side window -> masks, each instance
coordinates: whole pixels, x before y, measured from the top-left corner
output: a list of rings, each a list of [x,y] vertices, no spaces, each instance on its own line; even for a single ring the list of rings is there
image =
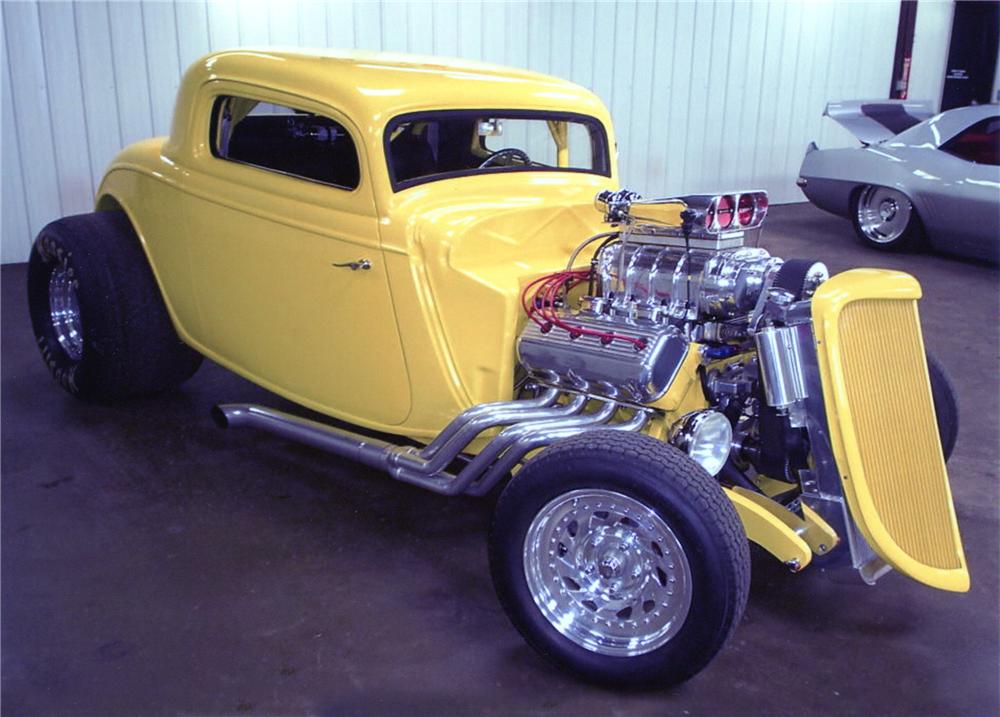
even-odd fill
[[[995,165],[1000,165],[1000,117],[990,117],[972,125],[940,147],[941,149],[962,159],[980,164]]]
[[[219,96],[213,106],[210,142],[213,154],[217,157],[349,190],[357,187],[360,181],[359,158],[353,141],[342,125],[327,117],[296,109],[242,97]]]

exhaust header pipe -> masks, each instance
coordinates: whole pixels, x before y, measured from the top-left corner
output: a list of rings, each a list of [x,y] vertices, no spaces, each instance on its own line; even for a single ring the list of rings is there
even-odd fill
[[[460,414],[430,443],[422,449],[395,444],[261,406],[249,404],[220,404],[211,409],[212,418],[220,428],[251,427],[343,457],[390,474],[393,478],[448,495],[465,492],[477,495],[486,493],[523,459],[527,453],[561,438],[598,427],[635,431],[640,430],[647,420],[648,412],[637,408],[629,421],[608,424],[621,405],[608,399],[592,399],[582,394],[565,394],[552,388],[543,390],[536,398],[479,405]],[[482,431],[499,426],[507,426],[455,475],[445,470]],[[592,411],[585,411],[591,403],[596,404]]]

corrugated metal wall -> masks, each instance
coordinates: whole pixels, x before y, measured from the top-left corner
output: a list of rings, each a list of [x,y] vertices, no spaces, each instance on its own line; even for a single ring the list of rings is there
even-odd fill
[[[911,64],[908,92],[908,98],[916,100],[931,100],[934,104],[935,108],[939,107],[944,84],[945,72],[950,43],[954,6],[953,2],[936,1],[932,2],[925,0],[919,3],[914,31],[913,60]]]
[[[569,78],[595,90],[609,104],[617,126],[624,184],[652,196],[747,185],[766,188],[776,203],[802,199],[793,182],[806,144],[815,138],[822,146],[851,143],[851,138],[820,114],[828,99],[886,96],[889,85],[898,17],[898,2],[743,2],[661,3],[625,1],[600,3],[404,2],[203,2],[3,2],[2,147],[2,261],[23,261],[37,229],[57,216],[89,210],[102,170],[120,147],[143,137],[167,133],[179,76],[190,61],[211,50],[254,44],[353,47],[464,56],[529,68]]]

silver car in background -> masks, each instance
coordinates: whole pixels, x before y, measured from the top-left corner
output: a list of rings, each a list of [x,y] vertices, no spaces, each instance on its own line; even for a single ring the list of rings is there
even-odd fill
[[[892,250],[918,247],[925,241],[940,250],[995,262],[1000,258],[1000,106],[993,104],[953,109],[930,117],[929,103],[879,100],[830,103],[824,113],[851,131],[863,144],[858,148],[820,150],[811,142],[802,163],[797,184],[815,206],[851,220],[860,239],[873,248]]]

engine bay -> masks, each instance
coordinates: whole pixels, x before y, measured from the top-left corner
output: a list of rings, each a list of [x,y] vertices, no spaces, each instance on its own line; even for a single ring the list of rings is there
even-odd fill
[[[802,308],[829,273],[821,262],[780,259],[757,245],[768,205],[766,192],[750,191],[645,200],[632,191],[600,193],[595,203],[610,228],[580,243],[564,270],[533,279],[523,290],[521,302],[528,319],[518,341],[518,358],[530,378],[541,385],[651,407],[666,395],[692,351],[698,352],[698,375],[708,409],[684,415],[667,415],[672,442],[703,451],[701,463],[713,476],[725,470],[726,482],[754,487],[745,476],[762,474],[797,485],[797,471],[807,468],[807,440],[800,407],[805,394],[800,375],[783,364],[798,339],[774,316],[794,305]],[[702,432],[701,449],[690,441],[697,428]],[[590,252],[589,266],[580,267],[580,258]],[[704,446],[708,434],[716,446]]]
[[[522,306],[529,319],[518,343],[519,360],[529,374],[546,383],[602,395],[612,390],[618,398],[648,404],[663,395],[690,342],[701,344],[707,358],[722,359],[751,349],[771,289],[787,293],[788,302],[808,298],[829,274],[821,262],[785,261],[756,246],[767,207],[766,192],[740,192],[645,201],[633,192],[600,193],[595,203],[613,229],[585,240],[572,255],[565,270],[535,279],[522,292]],[[597,244],[587,269],[576,266],[579,255],[592,244]]]

